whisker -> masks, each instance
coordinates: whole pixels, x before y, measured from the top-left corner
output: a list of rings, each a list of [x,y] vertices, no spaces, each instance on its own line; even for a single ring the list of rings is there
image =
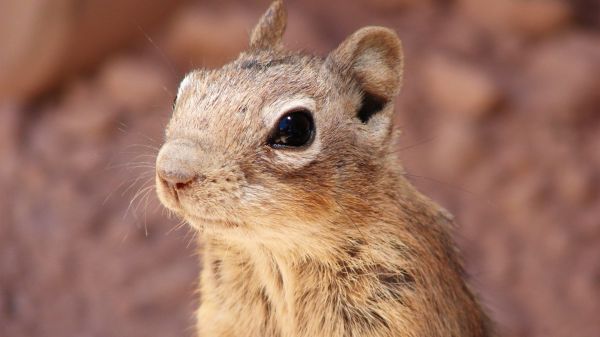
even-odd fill
[[[197,240],[198,236],[200,232],[195,230],[194,231],[190,231],[192,232],[192,236],[191,238],[186,245],[186,249],[189,249],[192,242]]]
[[[186,225],[186,221],[183,219],[182,218],[179,222],[168,231],[164,234],[166,235],[170,235],[171,233],[180,229],[184,226]]]
[[[143,198],[143,196],[149,188],[149,186],[146,186],[138,191],[134,197],[130,202],[129,206],[126,211],[126,215],[131,209],[131,214],[133,215],[134,219],[139,221],[140,217],[138,215],[137,210],[139,207],[140,203]],[[140,199],[138,203],[135,203],[136,199]]]
[[[171,99],[176,99],[176,95],[175,95],[165,86],[163,85],[161,86],[164,92],[169,95]],[[173,107],[170,108],[173,109]]]
[[[137,25],[138,30],[144,35],[147,40],[154,48],[160,57],[165,61],[175,79],[176,78],[178,77],[177,73],[172,63],[171,63],[169,59],[163,51],[158,46],[154,41],[143,29],[140,25]],[[172,98],[176,97],[172,94],[171,95],[171,99]]]
[[[145,235],[148,236],[147,215],[148,217],[148,205],[149,199],[152,194],[153,193],[151,193],[153,189],[148,189],[144,198],[145,199],[144,204],[144,223]]]
[[[404,176],[409,177],[421,179],[445,186],[454,190],[456,190],[474,197],[476,197],[480,200],[484,200],[485,203],[493,207],[493,203],[489,199],[482,195],[474,192],[466,188],[456,185],[430,177],[412,174],[405,171]]]
[[[152,181],[150,181],[150,179],[142,175],[136,178],[122,193],[121,196],[125,196],[130,189],[137,184],[140,180],[145,179],[146,179],[144,184],[143,182],[142,185],[145,185]]]
[[[116,165],[109,166],[105,169],[107,170],[120,169],[120,168],[133,169],[143,168],[152,169],[152,171],[154,171],[155,165],[150,163],[125,163]]]
[[[156,158],[156,154],[140,154],[131,159],[134,160],[134,161],[143,158],[150,158],[154,159]]]
[[[128,206],[124,215],[124,219],[126,217],[133,204],[140,196],[143,193],[149,189],[154,188],[154,185],[152,184],[148,185],[150,186],[146,186],[140,189],[134,196],[130,202]],[[136,219],[137,219],[136,215],[134,214],[133,214]]]
[[[430,143],[438,139],[438,136],[433,136],[413,144],[400,148],[389,151],[388,154],[391,154],[406,151],[414,148],[420,146]]]
[[[125,184],[129,183],[129,185],[123,192],[121,196],[124,196],[128,190],[135,186],[138,181],[142,179],[148,179],[147,182],[149,182],[149,178],[154,177],[154,170],[146,172],[140,174],[134,178],[129,179],[125,179],[109,192],[100,205],[105,205],[115,193],[119,191]]]
[[[148,144],[131,144],[127,146],[122,149],[125,150],[134,148],[138,148],[136,147],[152,150],[157,152],[161,149],[157,146]],[[148,138],[153,142],[157,142],[151,138]],[[145,135],[143,135],[141,136],[147,137],[149,137]]]
[[[123,245],[128,237],[129,237],[130,230],[128,229],[126,233],[123,236],[121,240],[120,245]]]

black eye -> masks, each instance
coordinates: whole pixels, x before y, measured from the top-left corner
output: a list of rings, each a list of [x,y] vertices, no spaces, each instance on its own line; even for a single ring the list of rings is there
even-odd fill
[[[307,145],[312,141],[314,132],[314,123],[311,115],[309,111],[304,109],[299,109],[287,113],[280,118],[276,124],[274,129],[271,134],[268,141],[269,145],[275,148],[290,147],[299,147]]]

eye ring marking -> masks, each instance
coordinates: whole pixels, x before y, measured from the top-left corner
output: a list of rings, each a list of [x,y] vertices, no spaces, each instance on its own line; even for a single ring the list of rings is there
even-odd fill
[[[275,124],[267,140],[268,145],[275,149],[295,149],[306,148],[314,141],[315,131],[314,121],[311,112],[307,109],[303,107],[299,107],[290,110],[280,117]]]

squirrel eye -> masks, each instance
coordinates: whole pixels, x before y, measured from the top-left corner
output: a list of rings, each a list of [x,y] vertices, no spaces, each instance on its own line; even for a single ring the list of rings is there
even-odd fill
[[[287,113],[278,120],[273,131],[270,136],[268,141],[269,145],[275,148],[294,147],[301,147],[307,145],[312,141],[314,132],[314,123],[311,115],[309,111],[305,109],[299,109]]]

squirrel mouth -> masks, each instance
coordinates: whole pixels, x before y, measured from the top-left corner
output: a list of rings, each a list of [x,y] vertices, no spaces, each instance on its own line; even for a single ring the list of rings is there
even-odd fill
[[[177,190],[173,187],[168,187],[167,185],[166,190],[167,188],[168,192],[172,198],[175,203],[175,204],[179,205],[181,204],[179,194]]]
[[[185,189],[178,189],[165,183],[160,180],[160,189],[157,185],[157,191],[163,205],[172,211],[178,216],[186,220],[192,227],[203,228],[209,227],[222,228],[236,228],[242,226],[241,222],[232,219],[228,216],[223,217],[218,215],[209,214],[194,207],[190,204],[189,196]]]

